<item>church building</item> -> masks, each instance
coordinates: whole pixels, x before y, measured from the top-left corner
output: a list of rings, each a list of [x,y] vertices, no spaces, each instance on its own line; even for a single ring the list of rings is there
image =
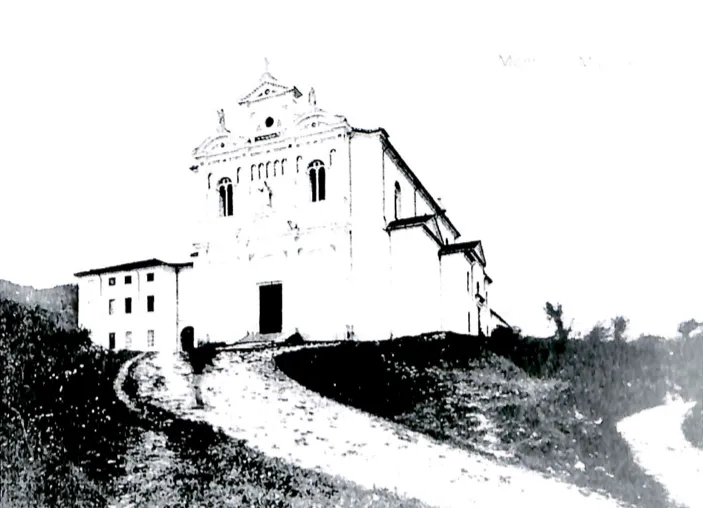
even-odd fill
[[[464,241],[449,216],[398,153],[384,129],[360,129],[349,124],[345,117],[320,109],[313,89],[305,96],[296,87],[283,84],[266,71],[233,112],[218,111],[219,121],[211,134],[193,151],[192,178],[201,202],[202,220],[189,262],[172,264],[150,259],[175,281],[162,286],[164,292],[180,291],[179,295],[154,296],[173,303],[167,335],[173,334],[162,347],[178,347],[178,338],[185,329],[193,331],[196,341],[231,342],[261,336],[271,340],[298,332],[307,340],[375,340],[434,331],[489,334],[496,315],[489,307],[489,288],[492,282],[486,271],[486,257],[480,240]],[[126,277],[125,265],[79,273],[80,323],[100,336],[93,339],[106,345],[111,333],[125,333],[129,330],[110,331],[108,305],[110,287],[89,283],[114,272]],[[84,293],[93,292],[83,305]]]

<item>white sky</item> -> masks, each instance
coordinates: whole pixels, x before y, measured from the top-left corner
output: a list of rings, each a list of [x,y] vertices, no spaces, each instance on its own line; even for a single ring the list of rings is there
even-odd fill
[[[542,310],[545,301],[560,302],[579,330],[620,313],[630,318],[633,332],[673,334],[679,321],[702,316],[703,239],[700,230],[703,111],[703,35],[695,2],[582,2],[582,8],[571,2],[232,2],[115,2],[4,2],[0,7],[0,277],[41,287],[72,281],[76,270],[188,249],[195,207],[189,170],[191,150],[216,128],[218,107],[233,112],[237,100],[256,84],[268,56],[271,74],[306,93],[314,85],[320,108],[346,116],[353,125],[364,128],[385,127],[398,150],[434,195],[440,196],[465,240],[482,239],[494,284],[489,297],[499,314],[530,333],[550,331]]]

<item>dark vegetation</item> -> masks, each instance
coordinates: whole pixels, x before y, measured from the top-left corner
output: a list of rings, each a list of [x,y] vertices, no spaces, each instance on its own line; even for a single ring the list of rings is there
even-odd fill
[[[683,426],[684,435],[696,447],[703,449],[703,402],[699,401],[692,409],[685,419]]]
[[[608,326],[599,323],[586,338],[572,338],[572,332],[564,323],[561,307],[548,305],[545,309],[557,328],[554,337],[543,339],[524,337],[510,329],[500,328],[489,338],[442,333],[369,343],[345,342],[332,347],[308,349],[278,355],[276,361],[281,371],[319,393],[455,445],[479,452],[486,451],[485,437],[492,433],[498,438],[495,448],[511,453],[515,461],[544,473],[560,476],[573,483],[606,492],[622,500],[639,506],[656,507],[669,506],[665,489],[636,466],[628,446],[616,430],[617,421],[640,410],[660,404],[667,392],[677,392],[686,398],[698,397],[703,359],[703,339],[686,336],[670,341],[647,335],[633,341],[625,340],[627,321],[619,316]],[[481,423],[482,417],[488,418],[493,428]]]
[[[120,366],[130,353],[112,353],[93,346],[86,331],[62,328],[54,314],[38,307],[31,307],[0,298],[0,456],[2,485],[0,495],[0,504],[4,506],[96,506],[108,495],[102,480],[119,473],[121,465],[117,459],[125,449],[125,439],[130,431],[129,416],[115,396],[112,383]]]

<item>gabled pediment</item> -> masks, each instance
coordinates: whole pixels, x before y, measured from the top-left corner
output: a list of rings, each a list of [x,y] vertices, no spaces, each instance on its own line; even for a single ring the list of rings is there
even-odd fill
[[[303,94],[295,87],[289,87],[278,83],[274,77],[267,73],[261,78],[261,79],[258,85],[250,92],[240,99],[239,103],[240,105],[279,96],[290,93],[296,98],[300,97]]]

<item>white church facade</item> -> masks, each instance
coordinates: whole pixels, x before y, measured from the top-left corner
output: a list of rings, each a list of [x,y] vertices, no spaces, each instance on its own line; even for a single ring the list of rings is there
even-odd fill
[[[319,109],[313,89],[306,97],[295,87],[284,85],[266,71],[255,88],[240,100],[238,109],[225,121],[224,111],[219,111],[219,127],[193,151],[194,161],[190,169],[202,203],[202,220],[189,262],[175,264],[154,260],[174,283],[164,284],[157,299],[169,302],[162,334],[172,336],[160,348],[178,347],[178,336],[186,329],[193,330],[196,341],[232,342],[257,335],[273,338],[299,333],[308,340],[376,340],[435,331],[489,335],[498,315],[489,308],[489,289],[492,282],[486,271],[486,260],[481,241],[463,241],[449,216],[405,162],[383,129],[368,130],[352,127],[345,118]],[[94,281],[134,269],[123,265],[79,273],[79,321],[93,332],[95,342],[108,344],[112,333],[126,334],[130,323],[110,326],[109,288]]]

